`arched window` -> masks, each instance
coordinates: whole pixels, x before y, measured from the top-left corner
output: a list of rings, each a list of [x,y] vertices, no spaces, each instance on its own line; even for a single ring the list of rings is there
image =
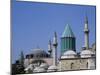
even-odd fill
[[[71,69],[73,69],[74,65],[74,63],[71,63]]]
[[[86,64],[86,68],[88,69],[88,61]]]

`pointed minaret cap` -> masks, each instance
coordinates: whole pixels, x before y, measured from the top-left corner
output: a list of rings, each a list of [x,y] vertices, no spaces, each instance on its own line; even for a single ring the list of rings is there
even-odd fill
[[[57,37],[57,33],[55,32],[54,31],[54,36]]]
[[[88,18],[86,13],[85,19],[85,23],[88,23]]]
[[[20,55],[23,60],[24,58],[24,54],[22,50]]]
[[[62,35],[62,37],[75,37],[72,31],[72,30],[68,24],[67,24],[64,31]]]
[[[52,51],[51,40],[49,40],[48,47],[48,52],[51,52]]]
[[[85,23],[84,28],[84,32],[89,32],[88,23],[88,16],[86,14],[85,19]]]
[[[23,66],[24,60],[24,54],[22,50],[20,54],[20,60],[19,58],[20,64],[22,64]]]
[[[58,42],[57,44],[57,34],[58,33],[54,32],[53,42],[53,46],[57,46]]]

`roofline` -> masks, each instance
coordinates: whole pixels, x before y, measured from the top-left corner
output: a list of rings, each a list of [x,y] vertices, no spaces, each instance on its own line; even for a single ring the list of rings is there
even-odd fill
[[[96,58],[95,56],[93,57],[81,57],[69,58],[61,58],[57,60],[67,60],[78,59],[85,59]]]
[[[76,40],[76,37],[61,37],[61,39],[66,38],[75,38]]]

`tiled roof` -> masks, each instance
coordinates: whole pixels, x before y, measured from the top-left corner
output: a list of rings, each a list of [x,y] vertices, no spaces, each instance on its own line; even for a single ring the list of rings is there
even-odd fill
[[[62,37],[75,37],[72,31],[72,30],[68,24],[67,24],[64,31],[62,35]]]

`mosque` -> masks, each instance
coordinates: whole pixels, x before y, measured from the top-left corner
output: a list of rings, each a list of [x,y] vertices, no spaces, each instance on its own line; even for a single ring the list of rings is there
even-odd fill
[[[85,17],[84,30],[84,48],[83,46],[79,53],[76,52],[76,38],[70,26],[67,24],[63,33],[61,37],[61,53],[60,58],[57,58],[57,48],[58,44],[57,39],[57,35],[56,31],[54,34],[53,41],[52,43],[50,39],[48,45],[48,52],[47,52],[44,50],[40,48],[33,49],[33,52],[31,54],[27,54],[25,58],[20,61],[23,61],[22,65],[23,64],[25,68],[26,69],[24,69],[26,73],[30,73],[31,71],[31,73],[44,72],[49,72],[64,71],[81,70],[95,69],[96,67],[96,44],[94,43],[90,49],[89,44],[89,32],[88,23],[88,19],[89,18]]]

